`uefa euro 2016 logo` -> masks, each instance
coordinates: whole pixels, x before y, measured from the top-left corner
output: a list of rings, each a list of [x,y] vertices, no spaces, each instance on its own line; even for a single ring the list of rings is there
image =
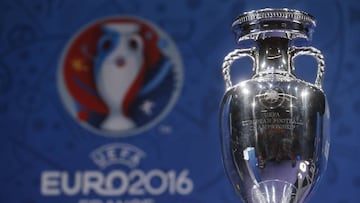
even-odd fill
[[[180,92],[182,81],[182,66],[180,56],[174,43],[162,30],[150,23],[141,19],[132,17],[113,17],[99,20],[84,27],[71,39],[63,53],[58,73],[58,84],[61,97],[64,105],[73,118],[83,126],[102,135],[123,136],[132,135],[143,131],[156,124],[166,116],[174,105]]]

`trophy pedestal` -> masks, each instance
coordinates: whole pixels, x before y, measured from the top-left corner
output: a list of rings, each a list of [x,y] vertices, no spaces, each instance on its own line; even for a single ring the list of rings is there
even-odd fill
[[[135,124],[129,119],[119,113],[109,114],[109,116],[105,119],[101,125],[101,128],[104,129],[111,131],[129,130],[135,127]]]

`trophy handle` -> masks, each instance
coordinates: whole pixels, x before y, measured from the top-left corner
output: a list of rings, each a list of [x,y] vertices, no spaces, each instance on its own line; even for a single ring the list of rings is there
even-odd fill
[[[254,46],[253,48],[245,49],[236,49],[228,54],[224,59],[224,61],[222,65],[222,70],[224,81],[225,81],[226,89],[227,90],[232,87],[232,84],[230,76],[230,67],[235,60],[245,57],[249,57],[255,62],[254,52],[256,48]]]
[[[317,76],[315,81],[315,85],[321,89],[322,89],[322,83],[323,77],[325,70],[325,62],[324,57],[321,52],[317,49],[313,47],[291,47],[289,51],[290,59],[290,67],[292,67],[294,71],[294,60],[297,56],[302,55],[308,55],[313,56],[316,60],[318,65]]]

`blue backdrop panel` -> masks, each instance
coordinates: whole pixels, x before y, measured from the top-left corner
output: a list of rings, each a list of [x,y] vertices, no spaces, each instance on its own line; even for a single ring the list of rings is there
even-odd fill
[[[317,22],[312,45],[322,51],[327,62],[324,88],[330,103],[331,119],[331,145],[328,169],[310,202],[349,203],[360,203],[360,162],[359,133],[360,97],[358,92],[360,72],[359,61],[360,3],[354,0],[343,1],[337,0],[302,1],[234,0],[182,0],[176,1],[154,0],[111,0],[107,1],[89,0],[70,1],[52,0],[1,0],[0,5],[0,142],[0,202],[13,203],[222,203],[239,202],[225,175],[221,160],[218,124],[218,108],[224,89],[221,71],[222,57],[237,47],[229,25],[236,16],[245,11],[268,7],[287,7],[306,11],[316,17]],[[111,111],[108,104],[100,103],[106,101],[100,86],[101,64],[108,57],[120,50],[121,46],[127,46],[127,50],[140,49],[147,51],[145,55],[158,60],[145,59],[139,74],[139,83],[133,87],[137,95],[126,95],[127,100],[122,107],[124,117],[130,118],[130,124],[122,130],[110,130],[103,125]],[[316,74],[315,61],[309,57],[300,57],[295,64],[300,77],[313,82]],[[236,63],[233,79],[239,80],[248,76],[251,70],[251,61],[243,60]],[[124,30],[141,30],[131,38],[123,34]],[[90,97],[77,98],[75,89]],[[107,28],[110,40],[102,39]],[[121,66],[125,63],[119,58],[116,65]],[[128,40],[128,44],[121,44],[124,39]],[[126,22],[128,26],[117,26]],[[134,58],[134,64],[140,62]],[[71,46],[75,47],[72,53]]]

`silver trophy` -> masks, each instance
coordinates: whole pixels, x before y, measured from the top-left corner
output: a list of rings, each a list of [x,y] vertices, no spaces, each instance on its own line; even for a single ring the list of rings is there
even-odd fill
[[[250,48],[236,49],[225,57],[223,65],[223,76],[227,87],[221,104],[220,115],[222,154],[226,172],[234,188],[245,202],[258,203],[286,203],[305,202],[326,169],[329,147],[328,127],[329,113],[327,101],[322,88],[322,82],[325,65],[324,58],[320,51],[308,45],[315,23],[314,17],[302,11],[287,9],[262,9],[244,13],[235,20],[232,26],[239,44],[251,44]],[[315,58],[318,65],[317,76],[314,84],[297,78],[294,73],[294,59],[300,55],[309,55]],[[230,67],[233,61],[243,57],[250,57],[254,62],[252,78],[233,85],[230,76]]]

